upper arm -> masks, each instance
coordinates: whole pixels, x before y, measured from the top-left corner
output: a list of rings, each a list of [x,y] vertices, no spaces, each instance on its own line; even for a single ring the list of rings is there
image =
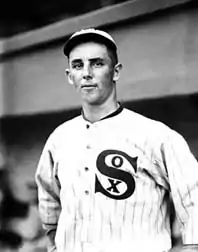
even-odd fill
[[[57,223],[61,209],[60,198],[60,186],[57,175],[57,162],[55,159],[55,151],[53,148],[52,143],[51,145],[49,140],[45,146],[42,152],[37,168],[35,176],[35,179],[37,184],[38,190],[39,210],[41,217],[41,219],[44,225],[49,225],[47,224],[53,225]]]
[[[184,243],[198,243],[198,165],[197,161],[193,155],[185,139],[179,134],[173,131],[171,131],[163,145],[162,149],[164,165],[166,169],[170,185],[170,188],[177,216],[181,219]]]

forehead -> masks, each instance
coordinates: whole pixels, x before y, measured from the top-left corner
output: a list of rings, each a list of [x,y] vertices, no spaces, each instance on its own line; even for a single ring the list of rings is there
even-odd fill
[[[109,58],[108,55],[108,51],[106,46],[102,44],[94,42],[88,42],[80,44],[73,48],[71,52],[70,51],[69,60],[71,61],[75,59],[80,59],[84,60],[94,58]]]

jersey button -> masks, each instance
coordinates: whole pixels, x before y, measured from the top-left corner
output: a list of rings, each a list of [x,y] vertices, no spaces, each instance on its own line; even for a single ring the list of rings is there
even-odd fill
[[[88,125],[87,123],[86,128],[89,129],[90,127],[89,123]]]
[[[91,149],[91,146],[89,144],[85,147],[87,147],[87,149]]]
[[[88,195],[89,193],[89,191],[87,190],[85,190],[85,194]]]
[[[90,169],[87,167],[85,167],[85,171],[88,171]]]

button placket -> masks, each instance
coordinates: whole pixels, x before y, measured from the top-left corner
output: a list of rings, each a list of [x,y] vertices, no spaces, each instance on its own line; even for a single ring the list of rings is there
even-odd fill
[[[87,134],[87,140],[86,149],[91,149],[91,145],[92,133],[92,128],[91,124],[86,123],[88,124],[86,124]]]
[[[90,192],[92,185],[91,186],[93,179],[93,175],[90,170],[88,166],[85,166],[84,169],[84,180],[83,178],[84,182],[84,191],[85,195],[89,195],[90,193]]]
[[[87,122],[86,127],[86,143],[85,147],[86,149],[85,160],[86,160],[84,164],[84,188],[83,192],[85,196],[86,197],[87,197],[91,194],[93,185],[92,185],[94,177],[93,179],[93,175],[94,176],[91,170],[90,164],[92,163],[91,160],[91,155],[90,157],[92,150],[92,144],[94,135],[93,134],[94,128],[94,124],[88,124]],[[88,160],[88,164],[87,162]]]

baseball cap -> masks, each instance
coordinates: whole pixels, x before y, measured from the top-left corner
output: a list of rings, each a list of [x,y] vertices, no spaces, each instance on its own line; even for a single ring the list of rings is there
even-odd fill
[[[83,29],[74,33],[68,40],[64,46],[63,53],[68,57],[71,50],[76,46],[81,43],[86,42],[93,41],[101,43],[105,45],[115,51],[116,54],[117,52],[117,47],[115,42],[111,35],[108,34],[108,33],[98,29],[92,28],[86,28],[88,29]]]

